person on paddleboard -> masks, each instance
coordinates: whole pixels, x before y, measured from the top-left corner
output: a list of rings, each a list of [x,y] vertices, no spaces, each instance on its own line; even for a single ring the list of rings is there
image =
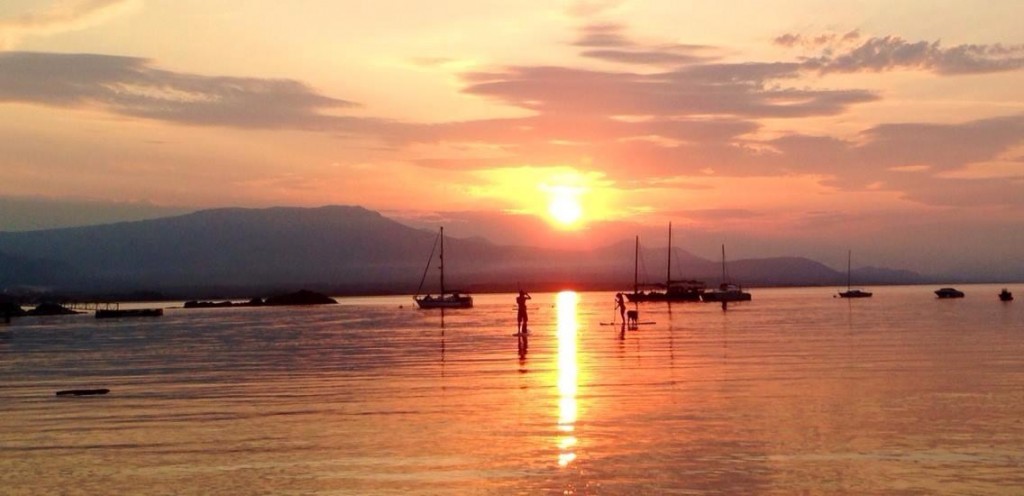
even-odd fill
[[[521,289],[516,300],[518,310],[517,315],[517,332],[524,334],[528,332],[527,326],[528,318],[526,303],[527,300],[531,299],[530,295]]]
[[[626,313],[626,306],[623,293],[620,292],[616,294],[615,298],[616,302],[616,308],[620,315],[622,324],[626,323],[625,311]]]

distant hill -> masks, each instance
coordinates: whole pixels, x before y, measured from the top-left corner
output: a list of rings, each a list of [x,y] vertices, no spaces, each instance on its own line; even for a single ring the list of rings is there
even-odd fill
[[[6,283],[30,286],[50,286],[64,284],[81,278],[75,269],[63,263],[26,256],[15,256],[0,252],[0,290]]]
[[[316,208],[216,209],[160,219],[38,231],[0,233],[0,287],[35,286],[90,292],[156,290],[178,296],[259,294],[269,288],[309,288],[342,293],[410,293],[416,290],[437,233],[412,228],[355,205]],[[450,286],[469,291],[508,290],[525,283],[535,290],[564,287],[622,289],[632,287],[634,247],[632,240],[589,251],[549,250],[518,246],[499,246],[478,238],[446,237],[446,277]],[[747,285],[838,285],[845,282],[845,275],[805,258],[775,258],[729,261],[729,278]],[[673,278],[697,278],[716,284],[721,274],[720,263],[703,259],[678,249],[673,256]],[[919,276],[909,272],[872,269],[854,275],[860,284],[916,282]],[[665,248],[648,248],[641,255],[646,278],[655,283],[665,278]],[[436,282],[436,270],[429,271],[428,282]]]

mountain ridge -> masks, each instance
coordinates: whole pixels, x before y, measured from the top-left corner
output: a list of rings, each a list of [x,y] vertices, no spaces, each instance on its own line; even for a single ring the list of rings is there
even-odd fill
[[[338,294],[414,293],[437,233],[407,226],[361,206],[334,205],[314,208],[287,207],[210,209],[171,217],[88,226],[0,233],[0,256],[13,270],[0,271],[0,287],[36,286],[86,292],[152,290],[187,296],[207,294],[213,290],[246,293],[271,287],[311,287],[334,291]],[[536,288],[625,289],[632,288],[634,245],[626,240],[590,250],[560,250],[495,244],[483,239],[446,236],[446,277],[452,285],[470,291],[511,290],[524,283]],[[845,285],[846,275],[802,256],[731,260],[727,266],[729,277],[746,285]],[[721,277],[721,264],[675,248],[673,260],[673,278],[701,279],[716,285]],[[870,272],[853,272],[859,284],[920,282],[921,276],[908,271],[872,268]],[[648,274],[665,274],[665,249],[644,248],[640,256]]]

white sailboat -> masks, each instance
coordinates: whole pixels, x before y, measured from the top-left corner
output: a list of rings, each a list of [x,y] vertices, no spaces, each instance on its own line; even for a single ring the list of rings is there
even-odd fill
[[[422,296],[420,294],[433,258],[433,249],[429,259],[421,282],[414,299],[420,309],[449,308],[473,308],[473,297],[460,291],[446,290],[445,286],[444,267],[444,238],[443,227],[441,227],[435,245],[440,242],[439,268],[440,274],[440,291],[438,295],[427,294]]]

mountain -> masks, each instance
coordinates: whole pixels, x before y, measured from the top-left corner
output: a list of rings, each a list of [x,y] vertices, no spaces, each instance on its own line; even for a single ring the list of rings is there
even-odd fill
[[[306,287],[344,293],[414,293],[436,238],[436,233],[409,227],[358,206],[329,206],[319,208],[213,209],[175,217],[83,227],[0,233],[0,287],[41,286],[88,292],[149,290],[188,297],[212,294],[249,295],[266,289]],[[564,287],[625,289],[632,286],[634,246],[632,240],[589,251],[549,250],[520,246],[499,246],[478,238],[446,237],[446,278],[450,286],[469,291],[508,290],[527,283],[534,290]],[[730,261],[729,277],[745,284],[768,285],[836,284],[846,276],[803,257]],[[699,278],[715,283],[720,276],[720,265],[677,249],[673,258],[673,277]],[[644,249],[641,258],[652,281],[665,279],[665,249]],[[907,281],[915,275],[882,271],[893,282]],[[436,270],[428,273],[427,283],[436,283]],[[866,285],[872,281],[866,275],[857,279]]]
[[[80,277],[75,269],[63,263],[50,261],[27,256],[15,256],[0,252],[0,287],[4,286],[4,281],[21,282],[27,285],[49,286],[76,279]]]

